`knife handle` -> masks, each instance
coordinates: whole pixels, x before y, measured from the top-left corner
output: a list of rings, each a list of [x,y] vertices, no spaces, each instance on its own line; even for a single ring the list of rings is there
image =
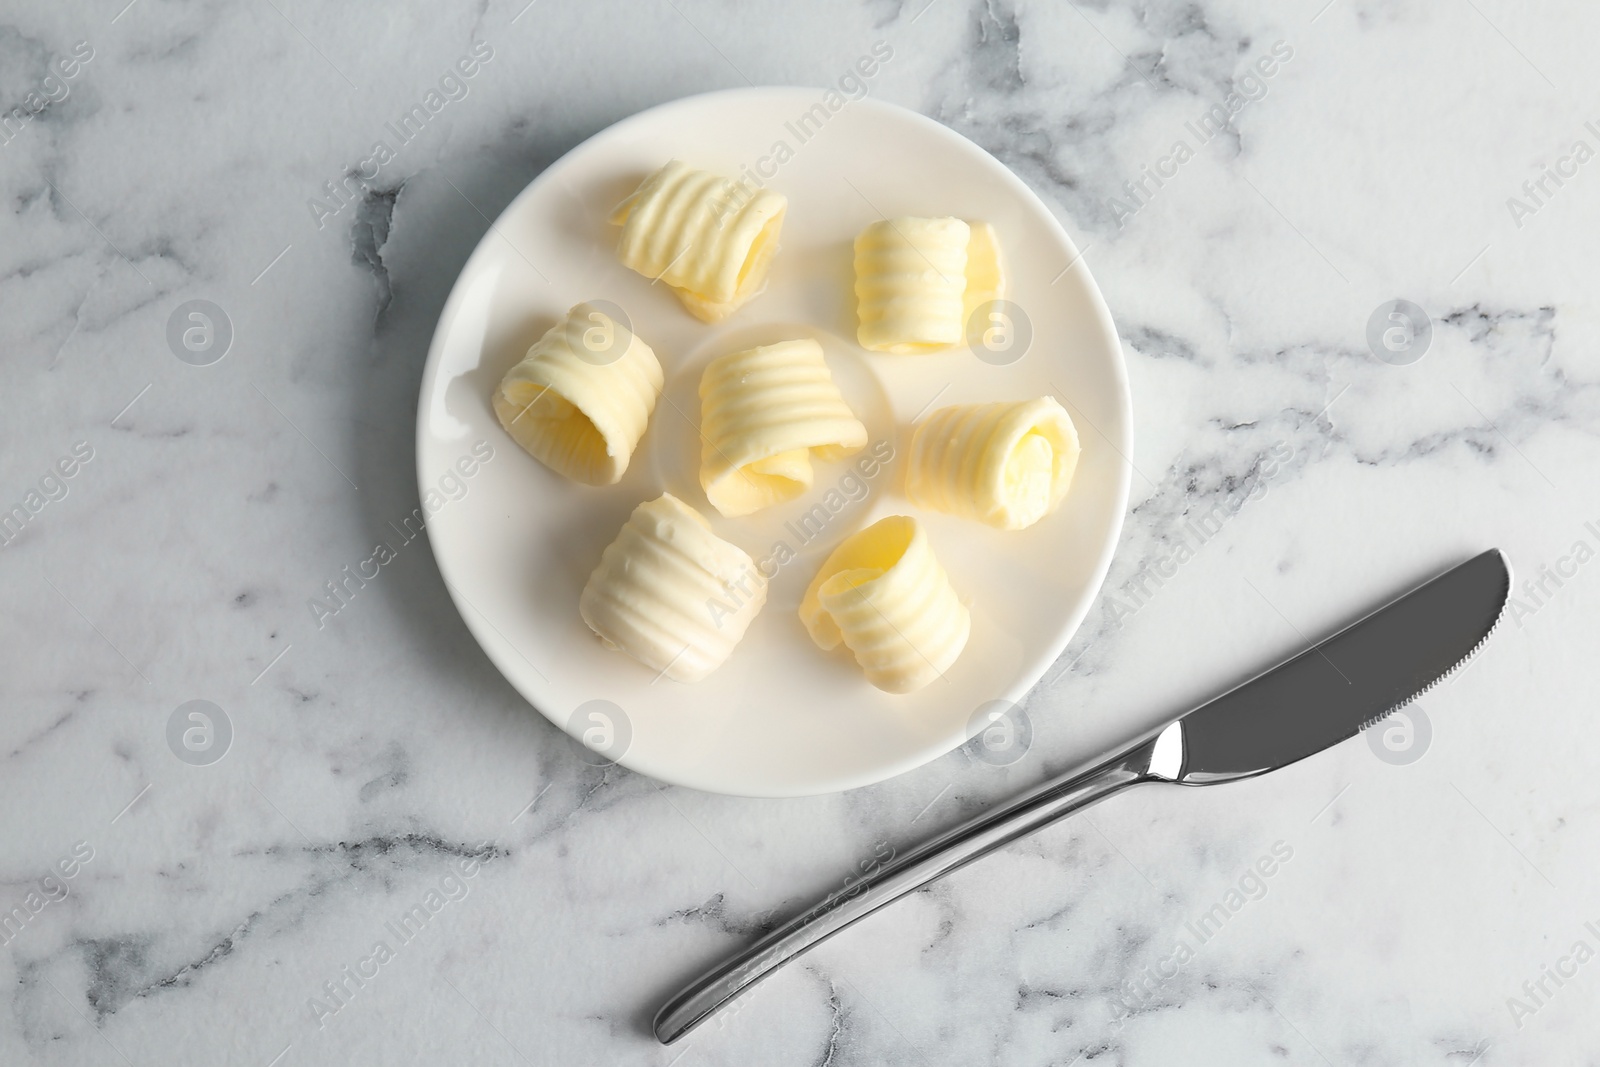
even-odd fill
[[[1142,781],[1175,779],[1182,752],[1181,720],[1084,771],[1073,771],[1041,785],[1010,802],[979,815],[893,859],[764,936],[742,952],[706,973],[662,1006],[653,1021],[655,1036],[664,1044],[672,1043],[761,979],[810,948],[881,907],[1025,835]]]

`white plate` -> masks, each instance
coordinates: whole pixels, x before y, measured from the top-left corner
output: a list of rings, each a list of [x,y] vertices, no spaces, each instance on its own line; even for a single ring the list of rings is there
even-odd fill
[[[417,440],[420,489],[437,507],[428,524],[432,549],[463,618],[492,661],[530,703],[576,738],[589,723],[571,723],[579,706],[601,699],[621,708],[622,764],[659,780],[746,797],[809,795],[870,784],[919,766],[961,744],[974,730],[973,713],[993,700],[1019,701],[1053,663],[1086,614],[1107,571],[1127,501],[1132,416],[1120,348],[1106,305],[1070,239],[1036,196],[997,160],[953,131],[910,111],[864,98],[800,127],[823,93],[815,89],[767,88],[711,93],[656,107],[602,131],[548,168],[507,207],[465,266],[440,318],[422,381]],[[716,517],[696,483],[696,378],[706,359],[741,346],[803,334],[822,339],[836,377],[873,436],[904,456],[906,428],[929,404],[1058,395],[1077,423],[1084,454],[1063,510],[1023,532],[1005,532],[912,508],[900,493],[898,460],[867,482],[865,499],[840,511],[805,546],[786,526],[837,486],[858,493],[844,463],[819,466],[813,494],[743,521]],[[716,531],[760,560],[783,538],[798,554],[773,580],[768,603],[726,665],[700,684],[677,684],[602,646],[577,615],[580,588],[632,508],[668,489],[712,518]],[[497,424],[488,399],[503,374],[569,306],[596,297],[619,304],[662,361],[668,384],[628,473],[616,487],[592,488],[565,481],[522,452]],[[931,355],[890,356],[865,353],[854,342],[851,241],[881,215],[955,216],[994,223],[1008,263],[1012,298],[1031,320],[1033,339],[1027,354],[1006,366],[981,361],[966,347]],[[868,521],[893,513],[917,514],[973,619],[971,643],[947,675],[914,695],[892,696],[871,688],[843,649],[825,655],[810,642],[796,615],[800,594],[829,549]],[[768,290],[725,323],[710,327],[692,318],[667,289],[619,266],[607,214],[648,173],[672,157],[730,175],[747,166],[771,172],[780,140],[793,151],[769,180],[790,202]],[[481,441],[494,453],[468,477],[451,471]]]

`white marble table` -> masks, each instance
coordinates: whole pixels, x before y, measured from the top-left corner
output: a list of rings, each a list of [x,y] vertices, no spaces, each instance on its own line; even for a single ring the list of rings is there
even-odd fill
[[[6,685],[0,732],[1,1063],[82,1064],[1445,1064],[1572,1064],[1594,1049],[1600,942],[1592,693],[1600,549],[1600,307],[1592,288],[1600,197],[1600,78],[1591,58],[1600,12],[1506,0],[1072,3],[893,0],[767,12],[721,0],[422,4],[80,2],[6,5],[0,24],[3,202],[0,236],[0,508],[23,507],[0,552]],[[829,84],[877,40],[894,50],[870,91],[948,123],[1009,163],[1054,208],[1086,253],[1125,338],[1138,423],[1133,502],[1105,598],[1027,707],[1037,738],[1026,759],[1000,770],[958,752],[882,786],[810,800],[756,802],[666,788],[630,772],[593,770],[498,676],[463,627],[420,538],[320,628],[306,603],[418,505],[411,444],[421,360],[450,283],[492,216],[545,165],[612,120],[684,94],[751,83]],[[1385,761],[1363,737],[1278,774],[1224,789],[1136,791],[960,873],[822,947],[680,1047],[655,1046],[646,1021],[674,985],[868,863],[1186,706],[1414,580],[1493,544],[1536,586],[1468,671],[1421,701],[1432,737]],[[174,357],[168,320],[192,299],[221,307],[233,334],[224,359],[199,367]],[[219,763],[175,757],[167,724],[192,699],[221,707],[233,734]],[[1367,321],[1395,298],[1423,309],[1432,338],[1420,362],[1374,356]],[[433,91],[439,106],[403,143],[388,127]],[[355,170],[368,180],[345,204],[323,188]],[[1220,902],[1229,919],[1203,938],[1193,924]],[[1187,523],[1222,513],[1203,540]]]

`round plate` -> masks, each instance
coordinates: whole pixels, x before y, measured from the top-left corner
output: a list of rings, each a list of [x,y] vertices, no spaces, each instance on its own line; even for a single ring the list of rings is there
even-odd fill
[[[802,796],[862,786],[907,771],[962,744],[994,701],[1020,701],[1056,659],[1090,607],[1108,568],[1127,501],[1132,422],[1126,374],[1110,313],[1073,244],[1042,202],[1002,164],[963,137],[914,112],[867,99],[845,102],[812,89],[764,88],[711,93],[656,107],[609,127],[548,168],[507,207],[469,259],[442,312],[423,375],[417,433],[419,479],[433,551],[459,611],[493,663],[529,702],[575,738],[600,723],[589,711],[605,707],[619,763],[660,780],[710,791],[750,796]],[[719,535],[778,567],[766,605],[729,661],[702,683],[678,684],[603,646],[578,616],[579,591],[633,508],[666,489],[707,515]],[[817,467],[814,490],[799,501],[737,521],[716,516],[697,484],[697,374],[708,358],[739,348],[800,335],[821,339],[836,381],[871,433],[869,448],[853,459]],[[667,384],[625,478],[598,489],[568,482],[526,455],[497,424],[489,398],[503,375],[572,304],[593,298],[618,304],[664,366]],[[952,669],[918,693],[896,697],[871,687],[843,648],[826,654],[813,645],[795,614],[803,590],[831,547],[863,525],[895,512],[917,515],[972,618],[971,642]],[[1031,324],[1031,343],[998,356],[978,346],[925,355],[871,355],[856,345],[851,241],[864,226],[885,216],[949,216],[994,224],[1007,262],[1014,319]],[[720,325],[691,318],[668,289],[620,266],[608,214],[648,174],[673,157],[726,175],[755,174],[789,197],[788,211],[767,291]],[[1084,452],[1063,509],[1023,532],[1007,532],[910,507],[900,488],[909,427],[923,412],[947,403],[1046,396],[1061,399],[1077,425]]]

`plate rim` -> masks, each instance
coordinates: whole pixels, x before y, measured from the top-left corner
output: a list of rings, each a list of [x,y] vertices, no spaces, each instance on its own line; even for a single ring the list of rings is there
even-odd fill
[[[913,109],[866,95],[849,106],[884,112],[901,121],[907,121],[986,159],[1010,188],[1047,218],[1052,233],[1070,253],[1068,269],[1081,266],[1095,326],[1109,339],[1115,355],[1110,369],[1121,426],[1116,440],[1096,426],[1090,429],[1123,457],[1113,487],[1116,506],[1106,540],[1093,564],[1084,602],[1063,623],[1059,646],[1018,698],[1024,700],[1036,690],[1051,665],[1058,660],[1100,598],[1122,535],[1131,489],[1134,426],[1130,383],[1121,338],[1103,295],[1082,252],[1048,204],[1020,176],[981,145],[948,126]],[[503,221],[553,177],[564,162],[597,140],[633,124],[648,122],[662,112],[723,98],[777,97],[798,92],[827,93],[825,88],[797,85],[769,85],[728,88],[683,96],[637,111],[597,130],[544,167],[493,219],[460,269],[437,319],[420,376],[416,425],[413,440],[419,497],[430,487],[423,466],[429,400],[436,385],[445,339],[468,294],[462,283],[478,269]],[[860,773],[839,775],[812,783],[801,789],[783,788],[761,793],[734,792],[682,779],[627,752],[616,762],[629,770],[667,784],[713,794],[758,799],[794,798],[829,795],[878,784],[935,761],[965,744],[977,731],[971,728],[960,740],[931,753],[918,751]],[[478,611],[459,594],[439,544],[430,535],[429,548],[455,610],[487,658],[506,681],[531,708],[575,742],[568,725],[542,707],[516,681],[473,616]]]

